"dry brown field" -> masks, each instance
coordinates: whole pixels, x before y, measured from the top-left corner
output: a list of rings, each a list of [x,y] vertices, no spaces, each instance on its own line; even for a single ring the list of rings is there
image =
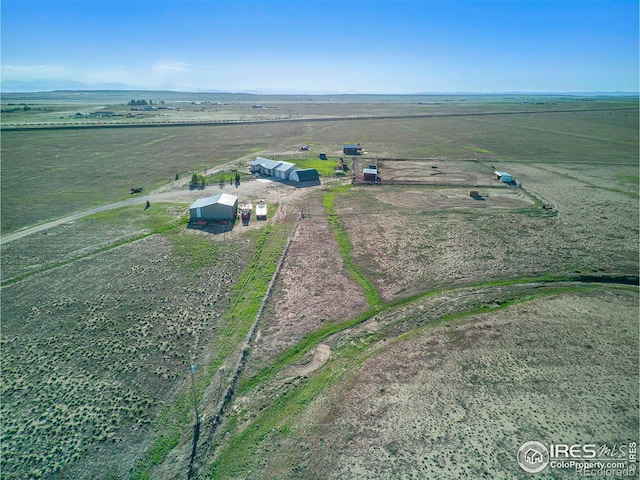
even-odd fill
[[[378,479],[415,478],[531,478],[516,463],[516,451],[525,441],[625,444],[637,441],[638,409],[638,293],[605,288],[597,291],[566,293],[538,299],[492,313],[474,315],[442,326],[418,328],[408,335],[393,338],[382,345],[362,347],[373,351],[312,402],[292,428],[292,433],[266,446],[268,459],[253,476],[257,478],[355,478]],[[535,478],[575,478],[574,470],[547,470]],[[412,322],[428,321],[428,313],[421,313]]]
[[[450,160],[486,158],[502,161],[620,165],[636,166],[638,119],[637,99],[600,100],[596,102],[584,102],[573,99],[555,99],[557,104],[546,106],[557,111],[548,114],[546,107],[525,106],[524,113],[510,114],[523,111],[523,105],[516,99],[493,100],[480,98],[475,101],[459,98],[451,101],[439,102],[434,117],[378,118],[386,115],[403,117],[406,108],[431,108],[411,100],[372,103],[350,102],[293,102],[297,109],[291,117],[296,121],[253,124],[240,123],[139,128],[128,128],[3,130],[1,152],[3,160],[1,186],[5,193],[2,204],[2,234],[56,218],[73,211],[126,198],[131,186],[159,187],[179,174],[185,176],[190,171],[201,171],[243,157],[295,152],[303,145],[309,145],[313,154],[324,152],[333,157],[340,156],[343,143],[360,142],[371,158],[441,158]],[[329,112],[343,120],[326,121],[323,112]],[[314,118],[301,116],[307,107]],[[472,116],[447,116],[467,113]]]
[[[315,194],[306,198],[302,208],[315,212],[300,220],[289,245],[283,265],[272,295],[272,299],[261,323],[247,370],[247,376],[266,366],[279,354],[287,348],[294,346],[304,334],[310,333],[327,324],[346,320],[365,311],[368,306],[362,291],[344,269],[343,262],[337,253],[338,247],[326,216],[321,212],[322,206],[320,196]]]
[[[638,206],[632,185],[605,179],[612,174],[606,166],[579,167],[564,175],[561,168],[535,165],[504,164],[522,182],[523,188],[511,188],[495,182],[493,188],[479,187],[479,194],[488,196],[484,201],[468,197],[468,189],[425,185],[415,186],[359,186],[338,199],[344,222],[354,245],[354,255],[376,284],[384,298],[389,300],[427,289],[513,277],[537,276],[552,272],[559,274],[636,274],[638,262]],[[633,175],[634,167],[617,167],[617,175]],[[553,206],[556,210],[542,210],[540,199]],[[603,170],[604,176],[598,180],[588,179],[597,176],[596,170]]]

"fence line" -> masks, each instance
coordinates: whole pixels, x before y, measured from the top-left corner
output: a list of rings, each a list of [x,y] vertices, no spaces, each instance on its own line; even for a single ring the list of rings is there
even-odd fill
[[[222,423],[222,418],[227,408],[231,402],[239,379],[247,362],[250,346],[254,339],[259,321],[272,295],[273,287],[278,277],[292,239],[298,227],[299,220],[296,220],[279,260],[274,273],[270,281],[266,292],[253,324],[246,336],[240,353],[237,361],[234,373],[228,383],[224,396],[219,402],[217,406],[215,415],[209,419],[203,427],[208,430],[207,437],[199,445],[197,439],[194,443],[192,455],[189,467],[188,478],[189,480],[198,478],[200,468],[206,465],[206,459],[210,451],[213,444],[213,439],[218,428]],[[199,425],[193,434],[199,436]]]

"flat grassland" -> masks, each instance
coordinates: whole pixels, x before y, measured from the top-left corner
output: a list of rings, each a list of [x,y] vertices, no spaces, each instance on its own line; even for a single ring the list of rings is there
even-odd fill
[[[182,196],[169,196],[145,210],[137,206],[105,212],[2,244],[2,471],[5,478],[318,478],[487,478],[524,476],[514,457],[523,441],[625,443],[638,440],[638,290],[638,235],[638,98],[548,97],[530,105],[531,97],[353,97],[348,100],[268,97],[220,99],[270,121],[287,109],[288,118],[270,123],[118,128],[2,130],[2,234],[126,197],[131,186],[160,187],[178,176],[227,164],[243,168],[251,155],[296,157],[302,144],[337,158],[343,143],[361,142],[367,152],[358,167],[380,158],[381,177],[420,181],[410,185],[355,185],[335,178],[309,189],[277,184],[268,192],[279,204],[277,214],[266,222],[216,235],[185,227],[187,207]],[[196,362],[195,389],[203,419],[202,428],[193,430],[194,411],[188,375],[190,362]],[[523,188],[506,187],[494,180],[491,167],[512,172]],[[257,321],[255,338],[244,345],[273,278],[273,288]],[[193,105],[185,109],[195,115],[226,105]],[[246,180],[246,193],[263,182]],[[483,199],[467,196],[472,184]],[[79,105],[61,103],[70,113]]]
[[[230,319],[223,320],[234,285],[251,257],[253,246],[239,241],[211,242],[182,231],[131,239],[123,232],[124,245],[117,246],[117,236],[111,238],[111,247],[103,251],[105,238],[90,243],[87,234],[78,236],[92,252],[68,263],[3,287],[2,388],[3,410],[11,414],[3,416],[3,474],[8,478],[49,478],[58,474],[75,478],[96,478],[96,472],[103,471],[104,475],[122,476],[141,459],[145,449],[152,446],[156,419],[166,407],[180,399],[180,391],[185,388],[183,371],[190,360],[187,352],[191,349],[199,362],[211,357],[210,346],[221,341],[233,327]],[[77,222],[75,229],[80,233],[90,230],[106,233],[108,222],[98,216]],[[179,412],[183,417],[165,419],[163,428],[175,437],[175,426],[186,421],[184,407]],[[131,210],[119,213],[121,220],[138,213]]]
[[[372,157],[472,159],[489,157],[504,161],[558,163],[592,163],[633,166],[637,153],[637,135],[638,115],[636,99],[603,100],[598,102],[549,101],[544,105],[530,106],[516,100],[493,99],[486,103],[463,98],[435,105],[434,117],[328,121],[318,117],[289,122],[150,128],[3,130],[1,188],[6,193],[2,205],[2,235],[29,225],[60,217],[72,211],[125,198],[133,186],[156,187],[190,171],[201,171],[244,156],[282,152],[293,153],[302,145],[311,145],[313,153],[323,152],[335,157],[341,155],[342,143],[361,142]],[[400,115],[408,103],[376,103],[367,105],[365,119],[389,113],[390,108]],[[324,107],[339,117],[358,103],[339,103],[325,102]],[[539,110],[544,108],[558,111],[512,115],[504,112]],[[446,116],[469,113],[473,116]]]
[[[636,440],[638,421],[638,293],[606,289],[597,291],[557,294],[491,313],[473,315],[441,326],[418,328],[408,335],[394,338],[371,354],[361,353],[358,360],[347,364],[353,369],[315,399],[291,428],[292,434],[280,436],[275,428],[272,443],[262,446],[267,451],[264,468],[254,476],[261,478],[526,478],[514,458],[519,446],[532,439],[551,443],[595,442],[620,445]],[[575,478],[574,470],[560,470],[553,478]],[[413,322],[428,321],[427,314],[418,315]],[[365,352],[373,348],[361,342],[357,340]]]

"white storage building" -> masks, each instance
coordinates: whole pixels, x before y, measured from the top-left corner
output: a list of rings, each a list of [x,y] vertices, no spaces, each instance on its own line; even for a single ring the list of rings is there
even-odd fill
[[[223,193],[215,196],[199,199],[194,202],[190,207],[190,221],[207,220],[233,220],[237,216],[238,202],[238,197],[230,194]]]

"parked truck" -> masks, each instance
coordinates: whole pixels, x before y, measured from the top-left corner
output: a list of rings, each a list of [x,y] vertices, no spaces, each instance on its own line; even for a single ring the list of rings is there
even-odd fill
[[[248,225],[251,217],[252,206],[251,203],[247,203],[249,204],[245,204],[241,205],[240,209],[241,219],[244,226]]]
[[[256,207],[256,220],[267,220],[267,206],[264,200],[258,200]]]

